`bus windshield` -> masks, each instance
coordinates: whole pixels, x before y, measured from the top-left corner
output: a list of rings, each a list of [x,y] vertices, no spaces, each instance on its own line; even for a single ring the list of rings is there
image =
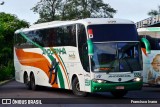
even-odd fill
[[[126,72],[130,72],[142,70],[141,53],[140,47],[138,42],[111,42],[107,43],[94,43],[94,54],[91,58],[91,67],[93,72]]]
[[[88,30],[92,30],[93,36],[92,38],[91,38],[93,42],[111,41],[138,41],[138,34],[136,28],[137,27],[133,24],[104,24],[102,25],[90,25],[88,26]]]

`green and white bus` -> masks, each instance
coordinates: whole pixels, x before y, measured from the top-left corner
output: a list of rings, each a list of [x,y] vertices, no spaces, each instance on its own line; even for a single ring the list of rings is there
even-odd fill
[[[148,27],[144,28],[140,28],[138,29],[139,37],[140,39],[144,38],[146,39],[148,43],[147,42],[146,46],[144,45],[140,45],[142,46],[143,62],[143,77],[144,83],[146,83],[150,85],[160,85],[160,27]]]
[[[43,86],[73,90],[73,93],[78,96],[86,96],[88,92],[110,92],[116,97],[121,97],[125,95],[128,91],[135,90],[140,90],[142,87],[142,79],[141,75],[142,69],[142,58],[140,44],[138,40],[138,35],[137,30],[135,24],[131,21],[122,19],[106,18],[89,18],[73,21],[56,21],[34,25],[28,28],[20,29],[15,32],[14,41],[14,56],[15,76],[16,80],[20,82],[25,83],[28,89],[36,90],[39,86]]]

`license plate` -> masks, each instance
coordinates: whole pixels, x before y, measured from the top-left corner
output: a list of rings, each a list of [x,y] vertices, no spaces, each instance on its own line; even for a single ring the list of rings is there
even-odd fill
[[[116,89],[124,89],[124,86],[117,86]]]

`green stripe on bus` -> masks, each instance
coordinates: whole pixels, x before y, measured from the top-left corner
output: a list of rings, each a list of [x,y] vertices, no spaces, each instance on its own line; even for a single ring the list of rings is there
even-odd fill
[[[65,88],[64,80],[62,74],[62,72],[59,66],[58,67],[58,76],[60,84],[60,88]]]
[[[59,57],[61,60],[65,68],[67,75],[69,83],[70,86],[70,82],[67,69],[60,55],[59,56]],[[69,86],[69,88],[70,88],[70,87]]]

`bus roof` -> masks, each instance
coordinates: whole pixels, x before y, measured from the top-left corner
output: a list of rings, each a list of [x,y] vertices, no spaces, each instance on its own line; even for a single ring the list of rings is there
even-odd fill
[[[160,27],[148,27],[144,28],[138,28],[137,30],[139,35],[154,35],[156,33],[160,32]]]
[[[43,23],[33,25],[28,28],[25,28],[17,30],[15,33],[17,33],[21,31],[30,31],[38,29],[42,29],[51,28],[55,27],[68,25],[73,24],[80,23],[85,25],[85,26],[89,25],[100,24],[134,24],[134,22],[129,20],[124,19],[110,18],[87,18],[85,19],[76,20],[66,21],[55,21]]]

